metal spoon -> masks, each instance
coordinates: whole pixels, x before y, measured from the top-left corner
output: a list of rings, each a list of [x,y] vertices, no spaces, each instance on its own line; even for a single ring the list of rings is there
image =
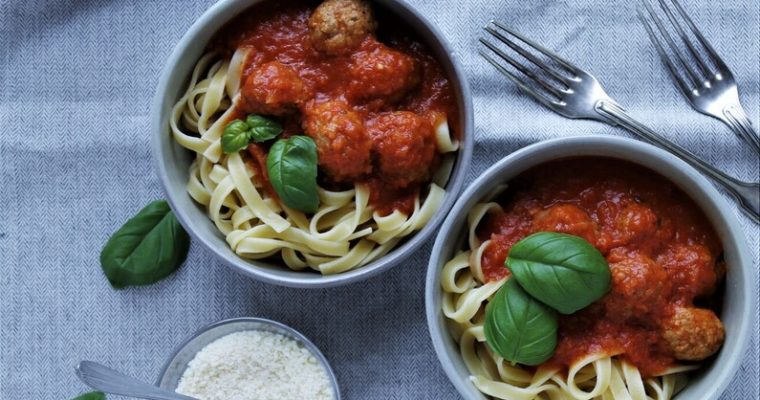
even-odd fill
[[[199,400],[195,398],[183,395],[142,382],[98,363],[91,361],[81,361],[76,368],[76,374],[82,382],[94,389],[111,394],[128,396],[145,399],[156,400]]]

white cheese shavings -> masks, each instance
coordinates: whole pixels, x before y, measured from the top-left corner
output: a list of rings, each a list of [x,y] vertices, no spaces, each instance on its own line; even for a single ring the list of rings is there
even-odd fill
[[[261,400],[302,399],[329,400],[334,398],[327,371],[311,352],[294,340],[280,334],[270,332],[253,330],[233,333],[218,339],[202,349],[189,364],[182,376],[176,392],[205,400]]]

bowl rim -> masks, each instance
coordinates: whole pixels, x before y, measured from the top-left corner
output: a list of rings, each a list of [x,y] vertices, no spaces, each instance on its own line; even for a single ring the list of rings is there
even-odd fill
[[[462,376],[455,367],[461,358],[459,354],[450,350],[453,339],[443,325],[445,321],[440,308],[440,270],[448,259],[453,236],[461,235],[461,227],[455,226],[455,221],[460,219],[496,185],[507,182],[521,172],[552,160],[571,157],[594,156],[620,159],[641,165],[656,172],[675,184],[697,203],[721,236],[725,249],[730,246],[736,249],[734,256],[739,264],[730,268],[740,270],[742,275],[751,278],[741,281],[740,294],[735,295],[740,314],[739,327],[731,334],[737,337],[736,344],[729,349],[721,348],[720,354],[728,352],[720,368],[711,368],[711,373],[717,370],[708,391],[702,393],[704,399],[715,399],[724,391],[738,370],[751,340],[758,300],[751,284],[759,280],[742,228],[734,212],[737,208],[729,204],[706,177],[675,155],[650,144],[631,139],[606,135],[590,136],[586,135],[551,139],[537,142],[509,154],[484,171],[476,180],[465,189],[443,223],[432,248],[426,275],[425,304],[428,329],[436,354],[444,371],[461,396],[468,398],[486,399],[482,396],[474,397],[469,395],[480,392],[469,382],[468,375]],[[703,204],[709,204],[712,209],[708,211],[683,185],[676,184],[666,171],[677,174],[697,191],[705,195]],[[658,160],[658,167],[652,167],[636,160],[636,155]],[[542,152],[561,152],[571,147],[576,154],[546,155],[535,157]],[[525,164],[515,171],[508,170],[512,165],[521,162]],[[601,150],[613,150],[614,155],[595,154]],[[714,226],[719,222],[724,222],[722,227]],[[709,216],[711,211],[718,220]],[[710,363],[718,363],[716,358]],[[725,313],[725,305],[721,314]],[[690,381],[687,388],[694,382]]]
[[[274,327],[277,329],[285,331],[292,335],[291,339],[301,342],[304,346],[320,363],[325,369],[335,393],[335,400],[341,400],[341,394],[339,383],[330,363],[318,347],[309,339],[299,331],[292,327],[280,322],[265,318],[257,317],[237,317],[222,320],[209,324],[198,329],[189,336],[173,349],[160,371],[156,382],[156,386],[161,387],[162,381],[175,359],[185,347],[200,336],[215,329],[229,325],[239,323],[257,323]],[[219,339],[232,333],[225,335],[213,340],[202,347],[195,355],[208,345]],[[252,331],[257,329],[244,329],[236,332]]]
[[[209,25],[216,24],[220,28],[230,19],[258,3],[276,0],[221,0],[211,6],[189,27],[172,51],[162,69],[150,109],[150,119],[151,151],[162,190],[177,219],[194,240],[201,243],[227,265],[237,272],[260,281],[281,286],[304,288],[324,288],[340,286],[364,280],[388,270],[419,249],[431,237],[446,216],[446,211],[452,207],[462,189],[471,161],[474,144],[474,112],[469,82],[460,63],[458,54],[439,29],[413,7],[403,0],[371,0],[395,14],[404,13],[403,19],[432,48],[440,48],[440,63],[451,73],[449,77],[454,88],[458,88],[459,123],[463,127],[453,168],[445,189],[446,193],[442,204],[422,229],[406,237],[404,242],[373,262],[345,272],[332,275],[313,274],[300,271],[293,271],[278,263],[276,270],[264,265],[259,265],[257,260],[245,259],[227,249],[218,248],[199,232],[200,226],[192,220],[188,212],[179,206],[179,196],[190,196],[184,191],[180,193],[172,192],[169,184],[168,163],[164,156],[161,136],[167,134],[168,129],[162,122],[164,116],[172,110],[162,111],[163,105],[168,96],[170,77],[181,61],[183,55],[192,46],[197,46],[195,40],[199,33]],[[235,10],[234,15],[225,20],[225,13]]]

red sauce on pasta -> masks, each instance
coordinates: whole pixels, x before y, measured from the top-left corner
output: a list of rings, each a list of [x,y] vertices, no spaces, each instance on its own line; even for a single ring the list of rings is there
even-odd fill
[[[386,187],[380,179],[372,179],[367,182],[370,189],[370,203],[375,205],[378,212],[382,215],[387,215],[391,213],[395,210],[399,210],[409,216],[413,212],[415,203],[418,193],[418,188],[395,190],[390,189]]]
[[[609,263],[613,279],[610,292],[592,305],[574,314],[560,316],[557,349],[549,364],[567,367],[582,357],[592,354],[620,355],[636,366],[645,377],[661,373],[674,364],[676,356],[663,335],[663,322],[671,318],[677,307],[716,308],[714,292],[725,271],[720,258],[722,251],[720,243],[706,218],[691,200],[670,182],[649,170],[626,162],[601,158],[579,158],[553,162],[528,171],[513,180],[499,201],[505,211],[491,215],[477,228],[480,240],[492,240],[482,256],[482,269],[487,281],[497,280],[509,275],[504,262],[512,245],[531,233],[539,231],[556,231],[583,237],[601,251]]]
[[[230,57],[237,48],[248,48],[252,50],[245,64],[241,92],[243,99],[237,117],[252,113],[276,116],[285,126],[285,136],[305,133],[314,138],[318,148],[321,185],[334,190],[349,188],[356,182],[367,182],[372,190],[371,203],[384,215],[397,209],[407,213],[413,209],[413,196],[425,187],[438,163],[438,154],[432,130],[432,120],[437,113],[444,113],[454,136],[459,134],[456,129],[459,117],[453,90],[442,68],[427,48],[394,18],[385,15],[381,9],[375,9],[378,30],[363,39],[358,47],[345,54],[333,55],[317,50],[310,40],[309,19],[318,2],[302,1],[286,2],[270,1],[254,7],[230,23],[212,40],[212,47]],[[268,102],[265,108],[256,103],[257,99]]]

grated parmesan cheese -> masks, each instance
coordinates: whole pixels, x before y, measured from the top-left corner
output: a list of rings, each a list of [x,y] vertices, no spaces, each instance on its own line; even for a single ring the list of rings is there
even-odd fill
[[[263,331],[252,330],[233,333],[218,339],[203,348],[188,365],[179,382],[176,392],[205,400],[261,400],[302,399],[329,400],[334,398],[330,381],[326,369],[312,353],[296,341],[281,334]]]

